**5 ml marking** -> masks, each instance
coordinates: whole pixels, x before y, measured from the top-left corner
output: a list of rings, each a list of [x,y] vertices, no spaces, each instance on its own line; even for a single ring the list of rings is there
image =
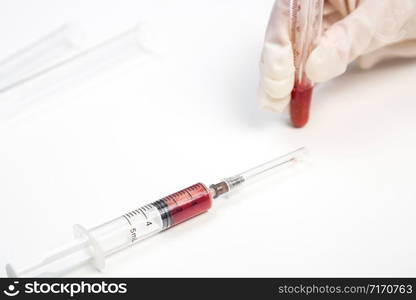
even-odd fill
[[[144,212],[148,212],[151,209],[153,209],[153,207],[149,205],[146,205],[146,206],[139,208],[124,215],[123,216],[126,220],[130,226],[129,234],[131,243],[133,243],[138,240],[138,230],[139,230],[135,224],[135,220],[141,216],[145,218],[144,220],[142,219],[145,223],[143,224],[141,220],[139,222],[147,227],[154,225],[152,219]]]
[[[134,227],[130,229],[131,237],[131,241],[132,243],[136,241],[137,239],[136,228]]]

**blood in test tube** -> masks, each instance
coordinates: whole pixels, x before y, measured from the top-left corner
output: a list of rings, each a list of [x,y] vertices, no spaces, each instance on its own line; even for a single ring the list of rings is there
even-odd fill
[[[294,87],[291,94],[290,109],[290,113],[292,125],[297,128],[301,128],[305,126],[309,119],[309,114],[312,95],[313,91],[313,86],[308,83],[297,82]]]
[[[209,210],[212,205],[212,196],[209,190],[201,182],[196,184],[165,197],[152,204],[158,208],[162,218],[164,230],[168,228]]]

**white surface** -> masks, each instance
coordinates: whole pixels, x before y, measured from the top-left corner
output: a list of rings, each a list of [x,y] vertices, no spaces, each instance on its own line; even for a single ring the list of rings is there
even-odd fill
[[[416,60],[390,63],[365,72],[353,69],[343,76],[317,89],[313,105],[312,120],[306,128],[297,131],[286,124],[286,117],[259,110],[256,101],[258,78],[258,62],[265,28],[272,1],[217,0],[213,1],[169,0],[139,1],[51,1],[28,1],[3,0],[0,5],[1,58],[6,56],[64,21],[75,21],[86,29],[86,44],[99,41],[140,21],[148,25],[149,41],[160,57],[148,62],[91,82],[81,90],[38,103],[26,114],[12,122],[2,122],[0,129],[0,237],[0,266],[10,261],[19,267],[39,258],[42,254],[72,238],[72,224],[77,223],[90,227],[199,181],[208,183],[233,174],[303,145],[311,151],[311,164],[295,175],[282,181],[275,178],[217,202],[210,212],[160,234],[108,259],[107,271],[101,274],[89,268],[73,272],[73,276],[416,276],[415,159],[415,112],[414,79],[416,75]]]

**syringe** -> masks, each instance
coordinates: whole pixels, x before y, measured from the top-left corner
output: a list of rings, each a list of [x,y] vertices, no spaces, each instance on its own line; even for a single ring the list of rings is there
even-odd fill
[[[207,186],[200,182],[156,201],[143,206],[105,223],[87,230],[81,225],[74,225],[75,240],[54,251],[39,262],[24,268],[16,269],[11,264],[6,265],[6,271],[9,277],[54,277],[61,276],[70,271],[85,264],[91,264],[101,271],[105,265],[105,260],[108,256],[142,240],[207,211],[211,208],[214,199],[262,176],[270,175],[273,171],[292,166],[300,162],[306,151],[304,147],[231,177],[227,177],[218,183]]]

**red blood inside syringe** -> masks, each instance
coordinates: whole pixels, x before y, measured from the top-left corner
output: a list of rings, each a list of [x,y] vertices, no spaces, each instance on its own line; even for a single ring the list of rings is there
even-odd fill
[[[291,123],[292,121],[293,126],[297,128],[301,128],[305,126],[309,119],[309,114],[311,101],[313,90],[313,85],[308,82],[296,82],[291,94],[290,109]]]
[[[212,204],[212,197],[208,189],[202,183],[198,183],[185,189],[175,193],[168,196],[163,199],[166,202],[171,219],[171,226],[175,225],[204,212],[211,208]]]

